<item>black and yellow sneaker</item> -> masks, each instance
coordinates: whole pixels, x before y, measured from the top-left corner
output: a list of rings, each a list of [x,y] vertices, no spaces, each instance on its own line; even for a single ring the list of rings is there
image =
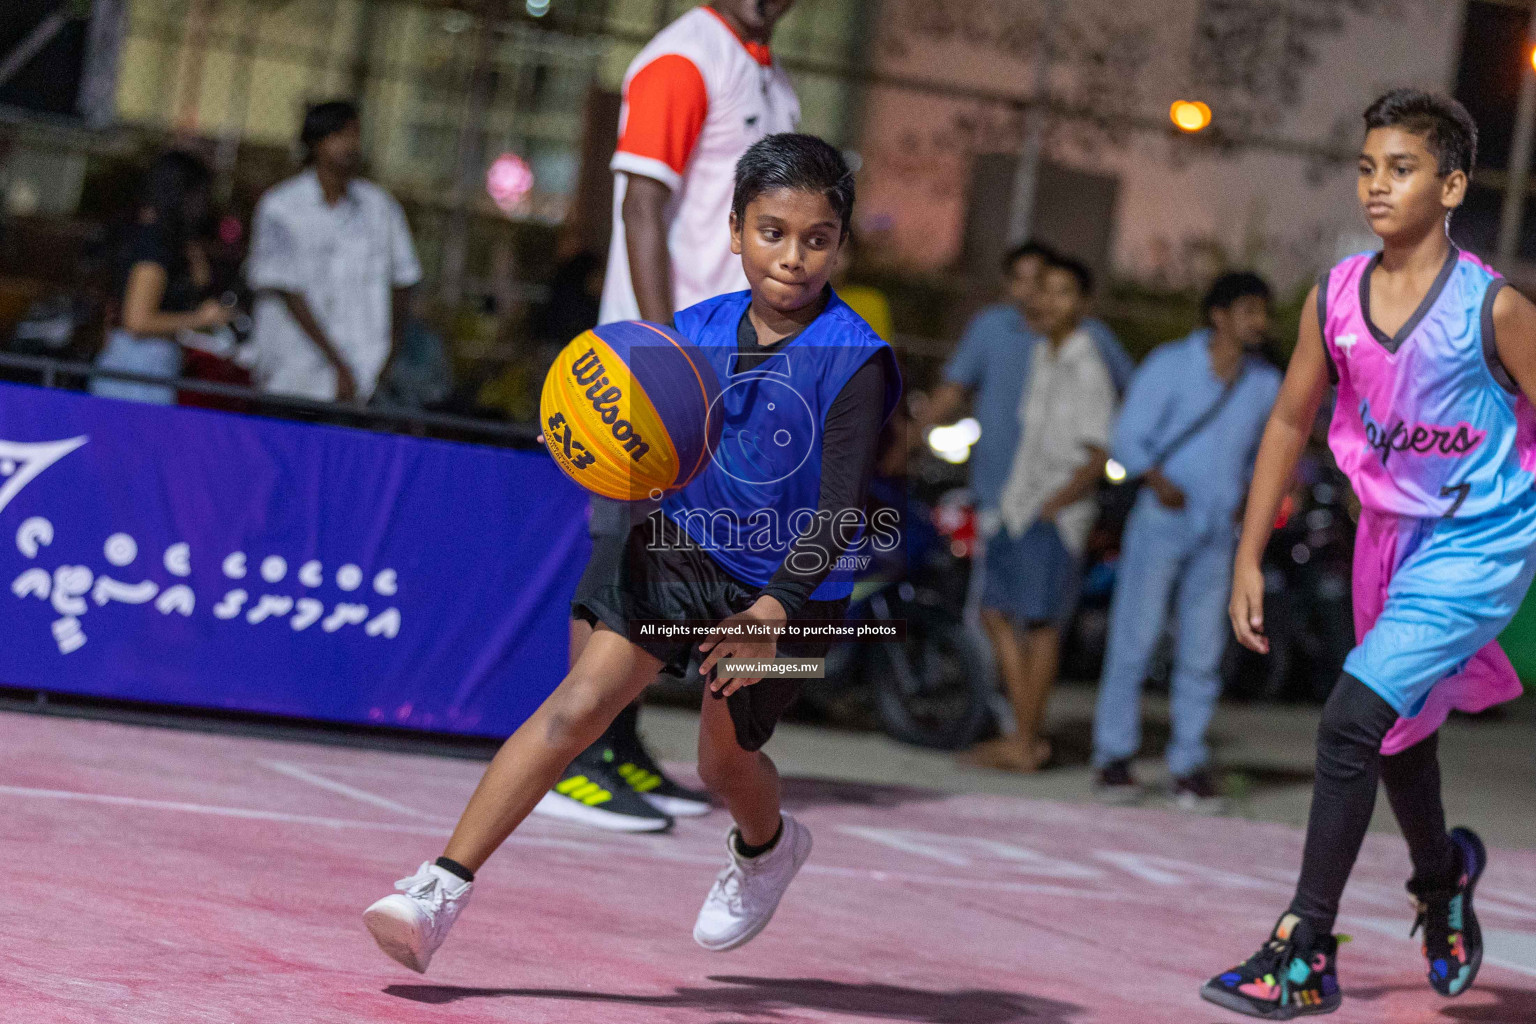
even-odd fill
[[[1343,1002],[1336,967],[1338,936],[1314,936],[1311,927],[1297,915],[1287,912],[1278,922],[1268,942],[1248,960],[1206,982],[1199,995],[1207,1001],[1242,1014],[1270,1020],[1290,1020],[1298,1016],[1331,1013]]]
[[[1422,886],[1410,881],[1408,889],[1416,897],[1418,913],[1410,935],[1423,929],[1424,939],[1422,950],[1428,964],[1428,979],[1432,987],[1443,996],[1453,997],[1462,994],[1471,986],[1480,968],[1483,946],[1479,923],[1473,908],[1474,890],[1487,863],[1486,849],[1478,836],[1469,829],[1458,827],[1449,834],[1458,859],[1454,885]]]
[[[670,816],[658,810],[638,794],[606,764],[585,753],[568,767],[557,784],[540,800],[533,813],[610,831],[631,832],[661,832],[671,828],[674,822]]]
[[[674,817],[690,817],[706,815],[712,808],[707,793],[683,787],[668,777],[642,744],[635,723],[638,709],[631,706],[622,713],[605,735],[606,745],[601,755],[604,762],[637,794],[658,811]]]

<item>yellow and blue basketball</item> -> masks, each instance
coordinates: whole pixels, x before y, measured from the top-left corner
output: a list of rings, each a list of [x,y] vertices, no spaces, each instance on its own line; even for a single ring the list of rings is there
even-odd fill
[[[622,321],[585,331],[562,350],[544,380],[539,409],[545,444],[563,471],[591,492],[616,500],[641,500],[686,486],[707,464],[720,437],[720,422],[709,413],[719,394],[718,378],[699,349],[672,330],[643,321]]]

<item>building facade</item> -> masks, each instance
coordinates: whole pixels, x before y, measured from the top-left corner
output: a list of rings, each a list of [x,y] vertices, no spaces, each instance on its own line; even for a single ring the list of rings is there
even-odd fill
[[[1048,32],[1046,80],[1051,103],[1042,134],[1046,164],[1036,209],[1037,223],[1104,239],[1103,271],[1155,287],[1190,287],[1225,265],[1255,265],[1287,287],[1304,281],[1339,254],[1370,243],[1353,194],[1354,160],[1364,106],[1387,87],[1410,85],[1448,91],[1455,85],[1464,4],[1447,0],[1076,0],[885,0],[873,52],[876,73],[913,84],[875,86],[865,101],[863,188],[866,225],[886,237],[888,251],[913,270],[933,270],[962,264],[977,225],[997,224],[1012,175],[976,175],[978,164],[1015,159],[1032,106],[1025,111],[997,95],[1030,98],[1043,28]],[[1170,105],[1180,98],[1208,103],[1214,123],[1202,133],[1184,136],[1169,122]]]

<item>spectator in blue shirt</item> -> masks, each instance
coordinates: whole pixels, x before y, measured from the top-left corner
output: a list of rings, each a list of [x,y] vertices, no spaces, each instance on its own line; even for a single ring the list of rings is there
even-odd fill
[[[1029,242],[1012,249],[1004,258],[1007,300],[983,308],[972,319],[944,371],[942,384],[935,391],[922,424],[923,428],[952,421],[969,397],[982,434],[971,452],[971,486],[979,511],[996,508],[1020,440],[1019,405],[1027,385],[1033,347],[1040,337],[1027,320],[1039,290],[1042,271],[1056,255],[1040,243]],[[1124,392],[1136,367],[1109,327],[1101,321],[1088,316],[1080,324],[1089,333],[1118,391]],[[914,433],[918,438],[926,429]]]
[[[1221,801],[1210,772],[1205,736],[1220,689],[1219,664],[1226,644],[1228,603],[1236,529],[1258,445],[1282,375],[1255,354],[1269,327],[1271,293],[1267,283],[1252,273],[1231,273],[1215,281],[1202,304],[1208,327],[1154,349],[1134,377],[1110,442],[1112,458],[1145,484],[1127,523],[1111,609],[1108,644],[1094,723],[1094,759],[1101,796],[1116,802],[1132,802],[1140,792],[1129,765],[1140,747],[1140,689],[1172,604],[1176,622],[1175,662],[1171,686],[1172,737],[1166,754],[1178,803],[1192,809],[1218,809]]]

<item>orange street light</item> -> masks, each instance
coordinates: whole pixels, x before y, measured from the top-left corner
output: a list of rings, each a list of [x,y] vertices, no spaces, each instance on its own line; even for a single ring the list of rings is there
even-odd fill
[[[1188,133],[1200,132],[1209,126],[1212,120],[1211,108],[1203,102],[1179,100],[1173,103],[1170,109],[1170,117],[1177,128]]]
[[[1536,68],[1536,48],[1533,48],[1531,54],[1531,62],[1534,68]]]

